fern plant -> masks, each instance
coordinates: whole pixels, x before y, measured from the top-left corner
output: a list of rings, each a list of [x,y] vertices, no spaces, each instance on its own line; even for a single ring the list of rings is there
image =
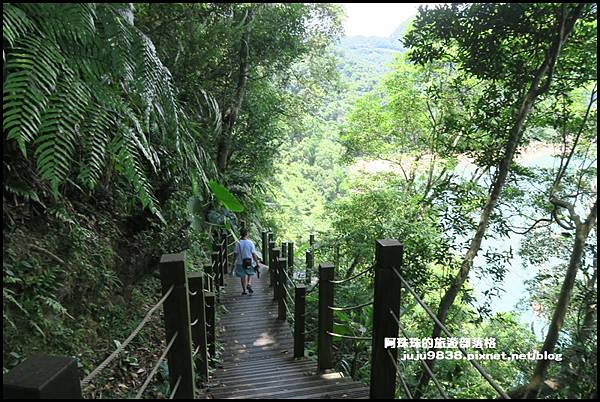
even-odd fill
[[[40,178],[49,182],[55,197],[59,194],[60,185],[74,173],[79,183],[91,189],[98,183],[108,163],[114,163],[130,183],[142,204],[160,216],[148,176],[148,171],[157,172],[160,166],[159,154],[179,158],[182,166],[192,165],[203,179],[208,160],[194,138],[199,134],[191,128],[177,102],[170,74],[158,57],[151,40],[133,25],[133,14],[128,5],[103,3],[69,4],[15,4],[3,4],[3,19],[5,77],[3,88],[4,132],[8,139],[16,141],[24,157],[28,158],[33,153]]]

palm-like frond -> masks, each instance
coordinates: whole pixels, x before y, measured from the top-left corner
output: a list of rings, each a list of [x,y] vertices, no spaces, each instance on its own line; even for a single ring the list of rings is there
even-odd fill
[[[7,133],[7,138],[16,140],[23,154],[26,155],[26,144],[34,139],[38,134],[38,130],[41,123],[41,117],[48,104],[48,96],[54,93],[61,65],[64,61],[56,46],[43,38],[37,38],[33,36],[27,36],[18,40],[11,52],[6,67],[9,73],[3,87],[3,128]]]
[[[88,118],[86,118],[81,130],[84,138],[83,149],[83,156],[78,180],[90,188],[94,187],[100,178],[100,174],[104,166],[105,156],[109,139],[109,134],[113,124],[111,120],[114,116],[98,102],[91,102],[87,111]]]
[[[152,194],[150,185],[147,179],[142,163],[140,159],[133,129],[124,125],[120,125],[119,129],[120,135],[115,138],[113,145],[118,162],[122,165],[127,180],[132,184],[136,192],[139,196],[143,206],[154,210],[156,201]]]
[[[23,10],[10,4],[3,4],[3,38],[8,41],[10,46],[15,46],[16,40],[34,28],[31,21]]]
[[[80,133],[79,131],[90,96],[87,87],[73,76],[73,71],[62,76],[57,86],[57,91],[50,98],[50,104],[42,117],[42,124],[39,130],[40,135],[36,140],[37,147],[35,153],[37,165],[41,178],[49,181],[54,192],[58,193],[58,185],[67,177]]]
[[[185,118],[176,101],[170,74],[159,59],[151,41],[133,25],[129,12],[119,5],[102,3],[70,4],[29,3],[25,4],[4,4],[3,27],[6,44],[6,77],[3,88],[4,130],[8,139],[15,140],[24,155],[33,146],[37,168],[41,178],[49,182],[55,194],[74,168],[78,169],[77,179],[91,189],[98,182],[108,161],[119,164],[142,204],[159,214],[146,171],[149,166],[156,172],[160,167],[159,153],[154,145],[161,144],[161,154],[173,152],[186,163],[190,161],[203,177],[205,152],[195,142],[192,134],[186,129]],[[112,149],[114,158],[105,158]]]

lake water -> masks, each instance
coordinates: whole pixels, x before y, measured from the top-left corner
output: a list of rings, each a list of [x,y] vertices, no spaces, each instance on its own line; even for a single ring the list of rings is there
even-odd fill
[[[474,262],[474,266],[468,278],[475,289],[475,294],[478,300],[485,300],[484,291],[497,286],[491,279],[481,279],[477,277],[478,269],[486,264],[484,255],[486,250],[494,249],[499,252],[506,251],[512,248],[513,256],[506,270],[505,276],[501,286],[505,291],[500,295],[492,297],[492,302],[490,306],[492,313],[503,312],[517,312],[522,322],[529,325],[534,321],[534,332],[538,340],[542,340],[548,325],[547,321],[538,317],[534,320],[533,310],[530,306],[526,311],[518,311],[516,305],[527,296],[525,281],[533,278],[544,266],[553,266],[563,261],[554,257],[545,264],[540,266],[524,265],[523,261],[519,254],[520,246],[524,236],[512,233],[509,238],[495,239],[485,239],[481,249]],[[525,161],[519,162],[526,167],[552,167],[560,161],[551,155],[551,150],[546,153],[542,152],[529,156]],[[512,223],[517,226],[526,227],[532,220],[523,221],[514,219]],[[536,215],[533,219],[539,219]]]

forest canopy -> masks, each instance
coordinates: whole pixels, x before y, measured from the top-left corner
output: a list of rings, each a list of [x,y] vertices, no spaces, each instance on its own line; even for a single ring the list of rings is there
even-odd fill
[[[538,351],[562,354],[562,360],[485,361],[480,364],[512,398],[593,398],[597,394],[597,5],[590,3],[459,3],[422,7],[415,17],[398,16],[398,28],[387,38],[343,36],[344,6],[328,3],[4,3],[3,8],[3,374],[36,352],[75,357],[84,376],[134,328],[161,290],[158,271],[160,255],[185,251],[189,267],[199,271],[210,260],[219,230],[237,240],[244,226],[258,245],[262,231],[271,230],[278,241],[294,241],[296,256],[293,271],[305,273],[304,252],[310,252],[315,261],[306,286],[316,279],[318,263],[333,262],[336,279],[347,279],[373,267],[377,239],[397,239],[404,245],[402,273],[443,324],[459,337],[495,338],[498,350],[519,353]],[[451,398],[492,398],[498,395],[468,361],[434,360],[402,362],[407,387],[397,387],[396,397],[438,398],[438,390],[429,373],[433,371]],[[371,342],[334,340],[335,369],[367,385],[370,379]],[[118,387],[89,389],[85,397],[125,397],[157,350],[134,359],[128,352],[119,360]],[[414,337],[435,339],[445,335],[418,304],[401,295],[403,328]],[[373,331],[373,307],[350,312],[334,312],[335,332],[360,338]],[[342,306],[369,304],[374,282],[368,274],[335,292],[335,304]],[[159,324],[153,324],[132,345],[139,347],[165,338]],[[152,382],[152,396],[167,397],[168,380]],[[306,341],[309,358],[319,350],[315,339]],[[306,317],[307,331],[318,329],[317,317]],[[306,297],[309,307],[319,303],[315,294]],[[308,241],[315,234],[318,248]]]

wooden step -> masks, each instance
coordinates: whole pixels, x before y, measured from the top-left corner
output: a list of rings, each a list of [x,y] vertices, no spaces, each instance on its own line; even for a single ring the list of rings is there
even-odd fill
[[[210,376],[211,387],[205,389],[201,395],[206,398],[263,399],[267,398],[320,399],[363,399],[369,397],[369,388],[338,373],[317,374],[317,362],[306,358],[293,359],[293,339],[292,332],[287,321],[277,319],[278,310],[277,303],[272,300],[273,289],[268,286],[268,275],[261,276],[260,280],[255,279],[253,286],[255,294],[242,296],[238,278],[226,277],[226,290],[221,293],[221,301],[228,312],[220,311],[219,315],[218,336],[223,345],[222,360],[222,367],[215,370]]]
[[[271,364],[271,365],[278,364],[298,364],[306,362],[312,362],[316,368],[317,363],[307,358],[303,358],[295,359],[291,356],[287,356],[282,358],[271,358],[257,359],[250,362],[244,364],[244,367],[250,367]],[[240,366],[240,363],[234,363],[230,364],[228,363],[224,363],[222,368],[227,368],[236,367]]]
[[[274,366],[263,366],[259,368],[252,369],[248,371],[242,368],[238,368],[231,370],[223,370],[220,372],[215,372],[213,376],[215,378],[221,380],[244,377],[258,377],[263,376],[266,374],[274,373],[297,372],[301,374],[303,372],[315,372],[315,365],[308,363],[303,364],[298,364],[278,367]]]
[[[317,376],[308,376],[303,378],[298,378],[294,380],[285,382],[279,381],[263,383],[259,380],[252,384],[238,385],[229,384],[227,387],[219,390],[214,390],[213,393],[214,397],[225,396],[230,398],[236,396],[252,396],[256,394],[266,394],[281,391],[288,391],[292,389],[312,388],[319,387],[326,387],[343,383],[348,384],[348,379],[340,378],[334,380],[330,379],[324,379]]]
[[[281,375],[273,376],[264,375],[261,377],[255,377],[246,379],[241,377],[239,378],[228,380],[227,384],[238,386],[253,386],[255,387],[273,383],[282,382],[281,378],[285,375],[290,375],[293,373],[286,374],[281,372]],[[306,370],[302,376],[297,376],[297,378],[286,379],[285,384],[291,383],[305,379],[320,380],[332,380],[347,379],[339,373],[318,374],[310,370]],[[223,387],[220,382],[219,387]],[[224,379],[221,383],[225,383]]]
[[[252,392],[248,392],[242,395],[234,395],[227,397],[232,399],[255,398],[279,398],[284,399],[293,396],[303,396],[307,398],[311,398],[320,395],[337,393],[345,392],[349,392],[351,389],[361,389],[365,386],[361,384],[354,385],[354,388],[352,388],[351,382],[345,381],[341,381],[331,384],[320,385],[308,384],[303,384],[288,388],[277,390],[267,390],[263,392],[260,389]]]

